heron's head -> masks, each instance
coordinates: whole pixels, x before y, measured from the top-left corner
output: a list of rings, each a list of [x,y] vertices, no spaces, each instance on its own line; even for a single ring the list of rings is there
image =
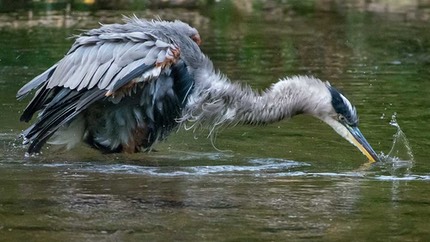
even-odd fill
[[[318,117],[334,129],[336,132],[355,146],[372,162],[378,161],[379,159],[376,153],[370,145],[362,134],[358,127],[358,118],[357,113],[355,108],[346,97],[333,87],[328,84],[325,84],[331,96],[331,106],[328,110],[328,112],[318,114]]]
[[[176,20],[172,22],[164,22],[172,29],[179,33],[180,33],[184,34],[190,38],[198,45],[202,44],[201,43],[201,39],[197,29],[194,28],[190,26],[190,25],[179,20]]]
[[[177,40],[181,38],[181,36],[186,36],[198,45],[202,44],[201,43],[201,39],[197,29],[196,29],[192,27],[188,24],[179,20],[171,21],[165,21],[160,19],[158,20],[153,20],[152,23],[153,24],[155,28],[154,32],[161,31],[163,34],[168,35],[175,35],[170,37],[172,37]]]

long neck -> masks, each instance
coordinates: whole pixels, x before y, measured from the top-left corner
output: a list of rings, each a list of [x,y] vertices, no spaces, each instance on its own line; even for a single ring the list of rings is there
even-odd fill
[[[183,116],[180,121],[189,121],[204,124],[214,128],[221,125],[250,124],[263,124],[272,123],[302,113],[308,113],[317,116],[319,111],[325,103],[330,102],[329,93],[324,83],[317,79],[303,76],[297,76],[279,81],[263,92],[259,93],[253,91],[250,87],[231,82],[224,76],[214,71],[211,63],[209,60],[205,67],[198,71],[195,77],[195,86],[193,92],[189,97]]]

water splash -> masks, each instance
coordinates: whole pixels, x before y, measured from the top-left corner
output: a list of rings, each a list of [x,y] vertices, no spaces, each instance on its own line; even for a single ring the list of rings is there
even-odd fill
[[[414,162],[414,158],[413,154],[412,149],[404,133],[401,129],[396,119],[397,113],[394,113],[389,124],[397,129],[396,133],[393,136],[393,142],[391,150],[389,151],[387,155],[382,155],[382,158],[385,165],[388,165],[388,171],[393,175],[403,174],[408,175],[410,174],[410,170],[413,166]]]
[[[394,113],[391,120],[389,124],[397,128],[397,132],[394,136],[392,148],[388,154],[389,157],[398,157],[398,159],[402,159],[412,161],[414,161],[414,157],[413,154],[412,149],[404,133],[401,129],[399,124],[397,122],[396,117],[397,113]]]

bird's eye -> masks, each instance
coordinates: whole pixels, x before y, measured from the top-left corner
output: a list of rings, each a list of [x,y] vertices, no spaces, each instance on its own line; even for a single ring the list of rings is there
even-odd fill
[[[343,123],[347,121],[346,119],[343,115],[339,114],[338,119],[339,121]]]

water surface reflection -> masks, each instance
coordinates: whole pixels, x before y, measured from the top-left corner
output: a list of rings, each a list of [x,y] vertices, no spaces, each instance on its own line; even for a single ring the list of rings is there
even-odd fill
[[[132,239],[193,240],[197,239],[218,240],[222,230],[223,240],[250,239],[261,237],[272,239],[289,238],[302,239],[329,238],[335,233],[338,239],[343,239],[342,233],[362,228],[357,224],[369,223],[365,216],[369,210],[380,215],[403,209],[406,192],[410,193],[410,185],[404,179],[357,172],[331,173],[308,172],[309,164],[284,160],[266,160],[269,164],[251,159],[246,166],[202,166],[158,167],[123,164],[107,164],[99,162],[48,163],[25,162],[20,166],[3,164],[0,174],[2,187],[1,213],[9,219],[2,221],[3,228],[0,232],[12,238],[30,238],[30,236],[48,234],[54,239],[65,238],[79,239],[88,238],[96,239],[117,237],[125,240]],[[410,176],[408,180],[429,180],[429,176]],[[381,199],[376,205],[385,207],[382,211],[375,211],[375,195]],[[347,227],[356,222],[357,229]],[[397,223],[405,223],[402,218],[398,218]],[[381,195],[378,190],[387,188]],[[17,188],[16,180],[21,181]],[[385,221],[383,216],[378,221]],[[417,208],[424,206],[418,203]]]

